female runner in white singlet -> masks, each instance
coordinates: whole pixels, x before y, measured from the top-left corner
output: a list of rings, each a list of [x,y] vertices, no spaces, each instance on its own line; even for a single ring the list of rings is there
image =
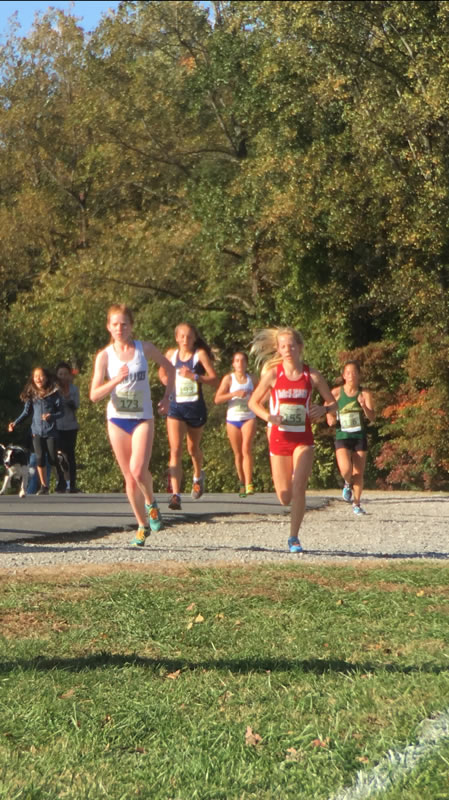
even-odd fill
[[[111,344],[97,353],[89,398],[96,403],[110,395],[107,410],[108,434],[114,454],[125,480],[126,492],[138,524],[138,530],[131,544],[142,547],[151,530],[158,531],[162,528],[162,519],[153,492],[153,481],[149,469],[154,433],[154,422],[150,388],[148,378],[148,360],[152,360],[164,369],[166,376],[166,391],[159,405],[159,411],[163,414],[167,413],[170,396],[174,391],[175,370],[162,353],[150,342],[135,341],[132,336],[133,316],[131,311],[126,305],[120,304],[109,307],[106,327],[111,336]]]
[[[240,484],[239,494],[241,498],[254,494],[254,487],[252,481],[253,464],[252,447],[256,431],[256,415],[248,408],[248,401],[257,383],[256,379],[247,372],[248,361],[245,353],[239,351],[235,353],[232,360],[233,372],[224,376],[215,396],[215,404],[228,403],[226,422],[227,433],[234,455],[235,465]]]
[[[249,407],[262,419],[270,424],[270,460],[273,480],[277,496],[282,505],[291,504],[290,535],[287,544],[291,553],[301,553],[302,549],[298,535],[305,511],[305,494],[313,463],[314,451],[314,442],[311,424],[335,409],[337,404],[325,380],[318,371],[303,363],[303,340],[301,335],[291,327],[261,330],[255,337],[252,350],[259,362],[267,361],[261,380],[249,401]],[[325,402],[325,406],[314,404],[311,399],[313,390],[318,391]],[[268,390],[271,390],[269,410],[263,404]]]

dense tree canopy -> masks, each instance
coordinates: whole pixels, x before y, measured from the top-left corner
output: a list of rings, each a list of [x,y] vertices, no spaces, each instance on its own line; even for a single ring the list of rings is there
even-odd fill
[[[106,341],[104,319],[109,302],[128,301],[137,311],[136,333],[164,349],[172,343],[174,325],[184,318],[196,324],[217,350],[220,371],[228,371],[232,350],[248,346],[255,330],[275,323],[296,325],[305,335],[307,358],[332,381],[345,355],[356,354],[364,365],[365,382],[375,390],[381,415],[372,431],[371,479],[402,486],[446,487],[449,483],[448,399],[449,165],[449,4],[435,1],[331,0],[210,3],[210,10],[196,2],[123,2],[87,36],[73,15],[54,10],[38,18],[29,37],[22,37],[13,25],[0,53],[0,265],[3,323],[0,339],[3,367],[0,380],[2,427],[18,409],[18,394],[33,363],[52,365],[61,358],[72,360],[79,370],[83,395],[81,448],[86,488],[117,488],[119,479],[108,451],[101,422],[103,411],[88,404],[87,389],[93,355]],[[213,488],[230,488],[231,462],[218,409],[213,411],[206,445]],[[335,480],[329,432],[321,428],[314,480],[322,486]],[[262,430],[258,462],[259,488],[270,485]],[[162,431],[153,467],[163,482],[166,448]]]

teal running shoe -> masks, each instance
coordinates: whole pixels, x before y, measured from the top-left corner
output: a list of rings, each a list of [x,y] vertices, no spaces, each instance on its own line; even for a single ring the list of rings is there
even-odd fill
[[[296,553],[296,554],[304,552],[303,551],[303,549],[298,538],[299,537],[291,537],[288,539],[288,543],[289,551],[292,553]]]
[[[147,514],[150,527],[152,532],[156,532],[160,531],[163,527],[163,523],[162,519],[161,514],[156,501],[149,505],[145,503],[145,509]]]
[[[131,542],[131,546],[144,547],[146,539],[150,534],[149,529],[143,526],[139,526],[134,538]]]
[[[346,503],[347,502],[351,502],[352,498],[352,487],[346,481],[344,487],[342,491],[342,496]]]
[[[366,511],[358,504],[353,504],[353,510],[354,514],[358,516],[361,515],[365,515],[366,513]]]

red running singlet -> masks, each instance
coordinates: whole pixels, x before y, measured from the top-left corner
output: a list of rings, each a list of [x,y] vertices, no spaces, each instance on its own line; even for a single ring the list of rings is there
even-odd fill
[[[280,415],[284,418],[281,425],[272,425],[270,437],[270,455],[280,455],[291,456],[296,448],[301,445],[313,446],[314,441],[309,414],[309,405],[313,387],[308,366],[304,364],[301,376],[295,380],[290,380],[285,374],[282,363],[277,366],[277,375],[275,385],[271,390],[270,408],[273,415]]]

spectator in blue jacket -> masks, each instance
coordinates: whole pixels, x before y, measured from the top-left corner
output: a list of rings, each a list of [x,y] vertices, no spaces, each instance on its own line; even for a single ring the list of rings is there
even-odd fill
[[[49,371],[41,367],[35,367],[19,398],[24,402],[23,411],[15,421],[9,423],[8,429],[11,433],[18,425],[32,413],[32,421],[31,428],[33,448],[37,458],[37,468],[41,484],[40,490],[36,494],[44,495],[48,494],[49,490],[45,466],[47,454],[50,465],[56,467],[59,475],[59,467],[57,458],[58,442],[58,432],[56,422],[63,414],[63,401],[58,389],[57,383]]]

